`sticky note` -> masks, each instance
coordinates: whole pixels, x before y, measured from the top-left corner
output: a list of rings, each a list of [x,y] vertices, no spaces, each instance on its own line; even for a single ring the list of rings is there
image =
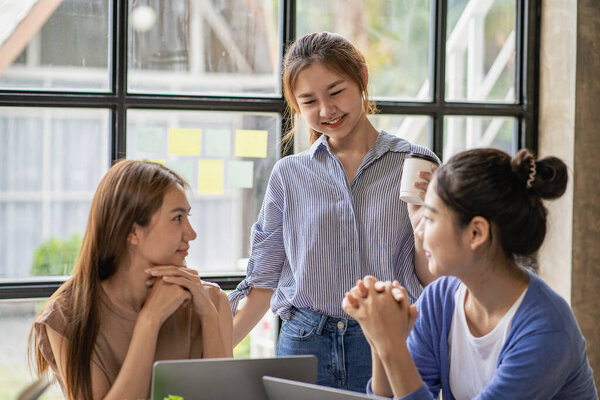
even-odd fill
[[[225,158],[230,156],[231,152],[231,134],[229,130],[223,129],[209,129],[204,132],[204,137],[205,141],[204,146],[204,152],[206,157],[221,157]]]
[[[198,190],[200,194],[223,194],[224,160],[198,160]]]
[[[201,151],[202,133],[201,129],[169,129],[168,148],[168,154],[173,155],[201,155]]]
[[[266,158],[267,154],[267,144],[268,132],[265,130],[247,130],[239,129],[235,131],[235,156],[238,157]]]
[[[159,127],[144,126],[137,128],[136,133],[136,149],[138,153],[161,153],[164,148],[164,140],[163,129]]]
[[[253,179],[254,161],[232,161],[228,163],[228,177],[227,181],[229,187],[234,188],[252,188],[253,184]]]
[[[196,163],[193,159],[191,160],[168,160],[167,166],[173,170],[177,173],[191,185],[194,185],[196,181]]]
[[[157,163],[162,165],[165,166],[166,164],[165,160],[159,159],[143,159],[142,161]]]

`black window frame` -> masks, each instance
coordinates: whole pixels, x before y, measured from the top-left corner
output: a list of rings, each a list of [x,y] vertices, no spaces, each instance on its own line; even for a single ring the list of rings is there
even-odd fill
[[[432,84],[432,101],[376,101],[380,114],[422,115],[431,117],[428,139],[428,146],[442,158],[444,116],[491,116],[514,117],[516,121],[515,148],[527,148],[538,151],[539,59],[541,1],[516,0],[516,14],[515,103],[471,102],[446,101],[445,96],[445,67],[447,0],[432,0],[430,36],[432,53],[430,59],[430,71]],[[112,80],[110,93],[34,91],[19,92],[14,90],[0,90],[0,107],[62,107],[107,109],[111,111],[111,162],[126,156],[126,114],[128,109],[161,109],[207,111],[237,111],[278,112],[282,117],[282,135],[286,132],[290,122],[285,113],[285,103],[283,97],[252,97],[139,94],[127,92],[127,38],[128,0],[112,0],[111,5],[111,25],[112,41],[109,50],[112,55],[110,69]],[[18,279],[0,282],[0,300],[39,298],[48,297],[64,282],[64,278],[48,278],[42,280]],[[280,14],[283,36],[281,54],[290,42],[295,39],[296,0],[280,0]],[[234,289],[245,275],[211,276],[205,279],[218,283],[225,290]]]

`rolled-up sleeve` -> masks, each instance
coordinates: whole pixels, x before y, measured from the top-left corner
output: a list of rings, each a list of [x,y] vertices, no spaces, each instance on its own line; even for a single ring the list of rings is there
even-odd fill
[[[261,288],[276,289],[281,275],[281,271],[286,259],[286,255],[283,238],[283,213],[285,200],[284,193],[284,186],[279,171],[280,163],[276,163],[269,181],[257,222],[252,226],[251,241],[251,252],[246,273],[246,277],[229,296],[232,313],[235,314],[239,301],[248,295],[252,288]]]

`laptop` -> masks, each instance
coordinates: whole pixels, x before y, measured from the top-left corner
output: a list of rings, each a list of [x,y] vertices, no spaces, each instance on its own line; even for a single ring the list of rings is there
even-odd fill
[[[179,399],[190,400],[201,399],[220,400],[236,399],[259,400],[265,400],[267,396],[261,378],[265,375],[311,383],[315,383],[317,375],[317,358],[312,355],[273,358],[241,359],[203,359],[160,361],[154,363],[152,376],[151,395],[152,400]]]
[[[336,400],[372,399],[385,399],[378,396],[369,396],[363,393],[331,388],[308,383],[297,382],[292,380],[284,379],[268,376],[263,376],[263,384],[269,400]]]

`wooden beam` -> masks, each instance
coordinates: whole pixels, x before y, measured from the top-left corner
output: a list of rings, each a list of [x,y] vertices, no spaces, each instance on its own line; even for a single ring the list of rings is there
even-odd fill
[[[0,46],[0,78],[3,73],[21,53],[34,36],[39,31],[56,9],[62,2],[62,0],[39,0],[31,9],[27,16],[19,23],[13,32]]]

